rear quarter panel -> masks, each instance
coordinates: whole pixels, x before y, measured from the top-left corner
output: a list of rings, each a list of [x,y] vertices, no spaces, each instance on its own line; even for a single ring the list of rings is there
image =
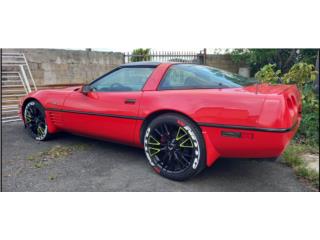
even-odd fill
[[[140,110],[140,117],[146,117],[156,111],[169,110],[180,112],[188,116],[196,122],[201,123],[211,123],[250,126],[256,126],[261,112],[265,97],[262,95],[258,95],[251,93],[243,92],[241,88],[237,89],[217,89],[181,90],[172,90],[150,91],[145,91],[143,94],[143,98]]]

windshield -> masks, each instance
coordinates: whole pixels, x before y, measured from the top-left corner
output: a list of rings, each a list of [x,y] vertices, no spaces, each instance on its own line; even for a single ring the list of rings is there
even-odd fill
[[[256,80],[243,77],[237,74],[232,73],[211,67],[198,65],[186,64],[177,64],[171,66],[167,73],[165,77],[161,82],[160,89],[184,89],[219,88],[236,88],[251,85],[256,83]]]

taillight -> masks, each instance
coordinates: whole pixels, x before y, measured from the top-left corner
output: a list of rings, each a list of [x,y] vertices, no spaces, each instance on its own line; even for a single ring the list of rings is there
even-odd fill
[[[287,98],[287,105],[289,112],[292,118],[294,116],[294,112],[295,112],[293,104],[291,99],[289,98]]]
[[[295,114],[300,113],[300,105],[298,110],[298,108],[297,101],[294,95],[291,95],[291,97],[288,97],[287,100],[287,105],[291,116],[293,116]]]

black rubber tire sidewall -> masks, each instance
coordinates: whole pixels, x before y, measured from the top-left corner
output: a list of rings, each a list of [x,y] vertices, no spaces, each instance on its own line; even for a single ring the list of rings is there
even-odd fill
[[[153,120],[151,122],[147,127],[144,133],[144,139],[143,137],[144,144],[146,139],[146,133],[150,127],[150,132],[156,126],[160,123],[167,122],[177,123],[177,121],[184,122],[185,126],[189,127],[194,134],[198,143],[200,152],[200,156],[198,160],[199,161],[196,167],[197,168],[193,168],[192,164],[184,171],[180,173],[169,173],[165,171],[159,170],[150,157],[147,156],[147,147],[145,144],[144,149],[149,162],[150,166],[154,168],[155,171],[164,177],[172,180],[181,181],[186,180],[196,175],[202,171],[206,166],[206,152],[205,143],[200,129],[194,122],[180,114],[169,113],[161,115]]]

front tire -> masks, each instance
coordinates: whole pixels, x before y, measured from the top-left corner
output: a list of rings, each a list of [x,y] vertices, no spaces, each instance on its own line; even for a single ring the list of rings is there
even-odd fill
[[[44,109],[40,103],[37,101],[33,100],[29,102],[25,105],[24,111],[24,115],[25,125],[29,132],[32,138],[33,138],[38,141],[43,141],[48,139],[51,135],[49,134],[47,125],[45,119],[45,113]]]
[[[204,142],[201,131],[195,123],[182,115],[170,113],[162,115],[156,118],[148,125],[144,134],[144,148],[146,156],[150,164],[156,172],[165,177],[173,180],[182,181],[190,178],[201,172],[206,167],[206,151]]]

